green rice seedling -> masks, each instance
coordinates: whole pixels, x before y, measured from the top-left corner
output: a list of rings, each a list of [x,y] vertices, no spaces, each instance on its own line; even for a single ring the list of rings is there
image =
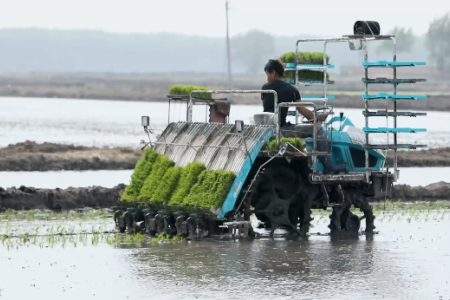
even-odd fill
[[[157,241],[169,240],[170,239],[170,235],[168,234],[161,233],[156,237]]]
[[[297,72],[299,81],[323,81],[324,77],[324,73],[320,71],[308,70],[298,70]],[[284,78],[287,79],[295,80],[295,71],[291,70],[287,70],[284,74]],[[328,72],[325,72],[326,76],[326,79],[329,80],[330,76]]]
[[[197,90],[208,90],[208,88],[204,87],[197,86],[191,85],[186,85],[176,84],[178,85],[174,85],[169,88],[169,94],[172,95],[180,95],[189,96],[192,91]],[[195,97],[209,98],[213,98],[211,93],[197,93],[199,94],[194,94]]]
[[[229,171],[217,170],[219,171],[215,171],[216,176],[216,180],[213,187],[213,190],[210,192],[212,196],[209,203],[204,203],[207,205],[216,209],[222,206],[234,182],[236,176],[233,172]]]
[[[198,180],[196,184],[192,188],[189,194],[184,200],[182,204],[186,206],[196,206],[208,208],[211,207],[207,204],[212,203],[215,191],[213,191],[214,185],[216,181],[217,175],[214,171],[210,170],[204,170],[200,175]]]
[[[138,233],[134,236],[134,240],[135,244],[140,245],[142,245],[143,241],[144,241],[145,237],[142,233]]]
[[[174,162],[167,157],[160,155],[156,160],[152,170],[150,174],[144,182],[144,183],[138,197],[138,200],[153,200],[154,193],[158,188],[159,184],[161,183],[161,179],[165,174],[168,169],[174,166]]]
[[[130,244],[132,240],[132,235],[126,234],[125,235],[123,241],[125,244]]]
[[[157,152],[150,148],[147,148],[139,162],[137,163],[133,173],[131,177],[131,181],[125,190],[121,198],[122,201],[133,201],[137,199],[143,186],[145,181],[149,176],[152,170],[152,168],[155,163],[161,155]]]
[[[323,64],[323,52],[315,52],[301,51],[303,52],[298,52],[299,63],[302,64]],[[295,63],[296,61],[295,51],[291,51],[281,55],[279,58],[280,61],[284,63]],[[326,62],[328,65],[330,57],[327,54],[326,57]]]
[[[178,235],[176,235],[172,238],[172,242],[183,242],[187,240],[183,237]]]
[[[278,145],[282,145],[284,143],[289,143],[302,152],[305,148],[305,144],[302,138],[280,138],[280,144]],[[276,141],[274,138],[273,140],[271,140],[263,146],[262,150],[278,150],[280,146],[277,146]],[[287,151],[297,151],[293,147],[289,145],[287,149]]]
[[[190,193],[192,188],[197,182],[201,173],[206,169],[203,163],[197,162],[193,162],[189,164],[182,170],[181,175],[176,188],[169,202],[170,205],[181,205],[186,198]]]
[[[181,176],[183,168],[179,167],[172,167],[167,170],[158,187],[152,197],[152,203],[160,203],[164,202],[168,203],[177,186]]]
[[[299,52],[299,64],[318,64],[323,65],[323,52]],[[319,71],[307,70],[298,70],[298,76],[299,80],[312,80],[323,81],[324,76],[323,72]],[[296,63],[295,52],[293,51],[282,54],[279,59],[284,63]],[[287,70],[284,75],[285,78],[290,79],[295,79],[295,71]],[[327,54],[326,59],[326,63],[329,64],[329,57]],[[327,81],[329,78],[329,73],[326,73]]]

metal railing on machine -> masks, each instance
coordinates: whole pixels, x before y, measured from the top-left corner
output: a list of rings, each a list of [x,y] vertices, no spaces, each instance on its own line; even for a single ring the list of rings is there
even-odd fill
[[[274,113],[274,117],[275,135],[277,146],[279,146],[280,142],[281,133],[280,120],[280,114],[279,112],[281,107],[313,107],[313,112],[314,118],[313,122],[314,126],[313,131],[313,151],[311,154],[312,156],[321,155],[317,151],[317,136],[316,123],[317,125],[316,115],[317,105],[311,102],[303,102],[281,103],[278,104],[278,96],[275,90],[271,90],[195,90],[190,92],[190,100],[188,104],[187,115],[187,122],[192,122],[194,100],[193,102],[193,94],[200,93],[223,94],[256,94],[254,93],[262,94],[274,94],[274,105],[275,109]]]

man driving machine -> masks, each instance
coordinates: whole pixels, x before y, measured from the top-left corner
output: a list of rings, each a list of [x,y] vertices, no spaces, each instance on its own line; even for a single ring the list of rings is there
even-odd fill
[[[290,84],[284,81],[284,65],[278,60],[270,59],[264,68],[264,70],[267,76],[267,82],[262,86],[262,90],[273,90],[277,92],[278,98],[278,103],[287,102],[301,102],[300,94],[297,88]],[[282,107],[280,110],[280,124],[282,137],[305,137],[304,126],[297,126],[286,121],[288,111],[289,107]],[[316,116],[317,122],[317,150],[321,152],[328,152],[328,146],[327,135],[323,128],[321,123],[326,120],[329,114],[321,114]],[[346,164],[336,166],[328,156],[318,156],[318,160],[323,164],[323,174],[333,173],[347,172]],[[275,109],[274,104],[273,94],[261,94],[261,98],[263,102],[263,106],[264,112],[270,112],[274,113]],[[297,107],[297,109],[303,116],[309,120],[313,120],[314,116],[313,112],[304,107]],[[312,136],[311,132],[308,136]]]

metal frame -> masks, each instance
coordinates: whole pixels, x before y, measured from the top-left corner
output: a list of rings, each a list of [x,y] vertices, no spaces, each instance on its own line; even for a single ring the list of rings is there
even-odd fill
[[[171,111],[171,102],[174,101],[174,102],[181,101],[179,102],[185,101],[186,103],[186,108],[188,108],[190,97],[191,96],[177,95],[169,95],[168,97],[169,101],[168,116],[168,123],[169,125],[171,121],[170,117]],[[194,105],[195,104],[208,106],[210,103],[214,103],[215,102],[211,99],[203,98],[199,97],[195,97]],[[205,122],[207,122],[207,119],[208,109],[206,106],[205,111]],[[227,116],[227,124],[229,123],[229,119]],[[219,99],[222,100],[227,100],[225,99]]]
[[[367,131],[365,134],[366,139],[365,148],[365,159],[366,177],[366,181],[369,182],[370,178],[369,153],[370,147],[369,138],[369,134]],[[370,40],[391,40],[393,43],[393,62],[395,62],[397,57],[396,52],[396,40],[394,36],[391,35],[387,36],[381,36],[375,39]],[[368,99],[365,99],[365,108],[364,112],[365,118],[365,127],[369,127],[369,106]],[[394,182],[396,182],[398,178],[397,159],[397,149],[395,146],[394,151]],[[368,77],[368,66],[364,66],[365,75],[365,79],[364,83],[365,87],[365,94],[368,94],[369,90],[368,85],[371,84],[367,81]],[[396,99],[393,99],[394,109],[394,113],[392,116],[394,119],[394,128],[397,128],[397,106]],[[367,48],[366,43],[363,44],[364,56],[364,61],[368,61],[368,52]],[[396,67],[393,67],[393,79],[396,80],[397,78]],[[394,87],[393,94],[396,95],[397,91],[397,87],[398,83],[394,83]],[[394,133],[394,145],[397,146],[397,133]],[[361,36],[358,38],[367,42],[367,37]],[[386,134],[389,135],[389,133]]]
[[[324,42],[323,51],[323,66],[325,67],[317,70],[324,72],[323,83],[322,82],[323,90],[323,98],[327,99],[327,88],[328,84],[326,75],[327,67],[326,52],[328,43],[349,42],[357,40],[361,42],[364,53],[364,60],[368,62],[368,51],[366,46],[368,41],[376,41],[389,40],[393,42],[393,62],[396,62],[397,58],[396,37],[392,35],[380,35],[376,36],[372,35],[345,35],[338,38],[324,38],[302,39],[297,40],[296,45],[295,86],[299,85],[298,73],[299,57],[298,53],[299,47],[299,43],[306,42]],[[365,163],[366,173],[365,171],[366,182],[370,183],[370,177],[371,173],[369,165],[369,152],[370,148],[369,139],[369,132],[365,132],[366,139],[364,147],[365,149]],[[395,131],[394,136],[394,144],[388,148],[394,150],[394,181],[398,180],[399,176],[397,161],[397,151],[398,147],[397,140],[397,134]],[[402,82],[395,82],[397,79],[397,75],[396,66],[392,66],[393,70],[393,94],[397,95],[397,85]],[[368,117],[372,116],[369,111],[368,99],[365,99],[365,110],[363,111],[365,118],[365,126],[369,127]],[[388,115],[394,118],[394,128],[397,128],[397,116],[398,116],[396,99],[393,99],[394,112]],[[368,86],[371,82],[368,79],[368,70],[369,66],[364,66],[365,70],[365,78],[364,82],[365,86],[365,94],[368,94]],[[327,100],[324,100],[324,104],[326,105]]]
[[[193,98],[193,94],[200,93],[223,94],[248,94],[252,93],[265,94],[274,94],[274,119],[276,142],[278,146],[280,143],[280,116],[279,111],[281,107],[313,107],[313,114],[314,118],[313,122],[314,126],[313,131],[313,157],[316,154],[317,140],[316,123],[317,125],[316,115],[317,105],[311,102],[303,102],[281,103],[278,104],[278,98],[277,93],[273,90],[196,90],[191,91],[190,96],[187,112],[187,122],[192,123],[193,106],[194,104]]]
[[[299,65],[299,57],[298,53],[299,47],[299,43],[312,42],[324,42],[323,51],[323,64],[324,68],[317,71],[322,71],[324,76],[323,79],[323,83],[321,84],[323,87],[323,98],[327,98],[327,88],[328,84],[326,74],[327,68],[325,68],[327,66],[326,55],[326,53],[327,43],[348,42],[349,40],[350,39],[341,37],[342,38],[328,38],[322,39],[318,38],[312,39],[301,39],[297,40],[296,45],[296,49],[295,54],[296,58],[295,75],[295,84],[297,87],[299,86],[298,71],[297,65]],[[324,104],[326,105],[327,100],[324,100]]]

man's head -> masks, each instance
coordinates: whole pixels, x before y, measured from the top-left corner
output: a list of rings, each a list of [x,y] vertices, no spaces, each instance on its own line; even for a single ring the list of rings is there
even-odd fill
[[[267,81],[271,81],[284,78],[284,67],[282,63],[278,60],[270,59],[266,64],[264,68],[264,70],[267,76]]]

